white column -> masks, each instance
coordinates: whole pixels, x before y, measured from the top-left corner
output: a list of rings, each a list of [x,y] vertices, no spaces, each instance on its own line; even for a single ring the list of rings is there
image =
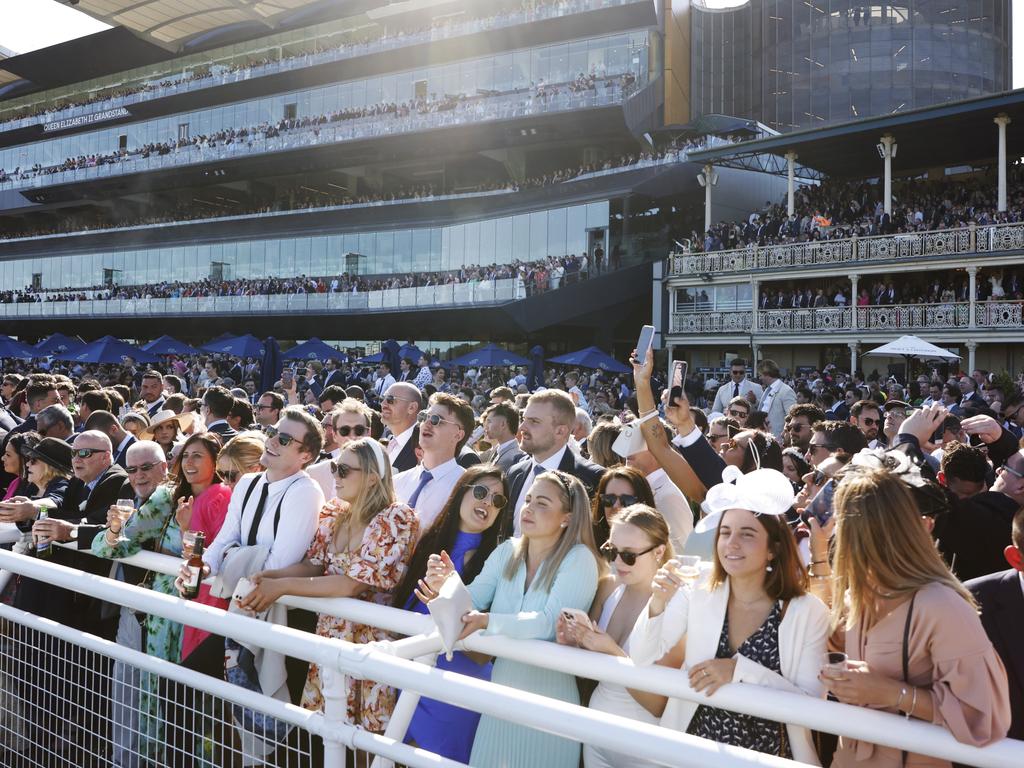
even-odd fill
[[[972,329],[976,327],[976,301],[977,291],[976,282],[978,266],[967,266],[967,270],[969,278],[969,289],[968,293],[969,309],[969,323],[968,327]]]
[[[758,318],[759,314],[759,302],[760,284],[756,279],[752,281],[752,301],[751,324],[751,333],[756,334],[759,328]]]
[[[850,350],[850,370],[849,372],[852,378],[857,368],[859,343],[857,342],[848,342],[848,347]]]
[[[717,182],[717,175],[714,171],[713,166],[709,163],[703,167],[702,173],[698,175],[698,181],[705,189],[705,223],[704,228],[706,233],[712,227],[712,211],[711,206],[712,192],[712,188]]]
[[[892,158],[895,156],[897,147],[894,137],[889,133],[880,138],[879,150],[884,160],[884,212],[891,215],[892,211]]]
[[[1007,168],[1006,127],[1012,121],[1006,114],[1002,113],[993,120],[998,127],[998,203],[997,210],[1004,213],[1007,209]]]
[[[858,288],[859,278],[859,274],[853,274],[850,276],[851,284],[851,295],[848,305],[851,309],[851,328],[856,331],[858,327],[857,306]]]
[[[795,161],[798,156],[795,152],[791,151],[786,153],[785,158],[787,162],[787,215],[792,216],[795,212]]]
[[[968,364],[966,373],[969,374],[975,370],[976,366],[976,350],[978,346],[978,342],[969,339],[966,343],[968,351]]]

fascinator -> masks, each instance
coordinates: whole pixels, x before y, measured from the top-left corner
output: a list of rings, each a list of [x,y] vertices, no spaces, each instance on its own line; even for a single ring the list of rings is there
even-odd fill
[[[744,509],[759,515],[783,515],[791,509],[795,500],[792,484],[782,473],[772,469],[760,469],[744,474],[737,467],[729,465],[722,471],[723,482],[710,488],[701,507],[706,516],[695,525],[695,532],[704,532],[716,529],[725,511],[731,509]]]

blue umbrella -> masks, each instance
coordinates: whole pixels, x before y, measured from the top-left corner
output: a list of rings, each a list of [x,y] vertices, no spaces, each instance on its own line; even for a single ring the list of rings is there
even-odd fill
[[[202,346],[201,349],[205,352],[227,354],[239,358],[253,358],[262,357],[264,353],[264,343],[250,334],[245,335],[211,342]]]
[[[70,337],[60,333],[55,333],[39,343],[35,347],[40,356],[45,356],[52,355],[59,352],[64,352],[84,346],[85,342],[80,337]]]
[[[410,343],[403,344],[399,351],[399,357],[416,363],[422,357],[427,357],[429,361],[429,356],[427,355],[414,344]]]
[[[385,354],[382,350],[381,352],[376,353],[362,357],[357,359],[357,362],[362,363],[378,363],[385,359]]]
[[[494,344],[490,343],[472,352],[463,355],[451,361],[452,365],[467,367],[471,366],[484,367],[522,365],[527,365],[532,361],[519,355],[507,351]]]
[[[18,358],[29,359],[40,356],[39,351],[29,345],[11,338],[5,335],[0,335],[0,358]]]
[[[544,385],[544,350],[542,346],[537,345],[530,349],[531,359],[527,382],[527,387],[532,391],[539,387]]]
[[[140,347],[140,348],[145,351],[155,355],[186,355],[199,354],[200,350],[176,339],[168,335],[164,335]]]
[[[146,352],[119,339],[108,335],[76,349],[59,353],[53,356],[57,359],[76,362],[95,363],[123,363],[126,357],[130,357],[138,362],[149,363],[158,362],[158,357],[153,354]]]
[[[343,353],[321,341],[319,338],[313,337],[307,341],[292,348],[282,355],[284,360],[317,360],[324,361],[332,359],[342,362],[347,361],[347,356]]]
[[[272,391],[282,369],[282,359],[279,344],[273,336],[267,338],[265,345],[265,349],[261,363],[260,392],[267,392]]]
[[[548,362],[570,366],[576,366],[587,369],[597,369],[608,372],[619,373],[628,373],[632,370],[595,346],[591,346],[577,351],[549,359]]]

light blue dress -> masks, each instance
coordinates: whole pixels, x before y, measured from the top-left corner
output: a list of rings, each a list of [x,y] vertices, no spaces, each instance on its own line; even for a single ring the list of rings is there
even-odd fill
[[[490,612],[487,633],[523,639],[554,640],[556,622],[562,608],[576,608],[588,612],[595,595],[598,581],[598,567],[594,556],[585,545],[576,545],[564,558],[549,592],[540,591],[536,586],[544,568],[534,578],[529,591],[525,591],[526,565],[521,564],[512,580],[506,580],[502,574],[512,555],[514,540],[504,542],[491,554],[477,578],[468,586],[476,609]],[[481,768],[579,768],[580,744],[485,715],[480,720],[469,764]],[[578,691],[574,676],[500,658],[495,661],[491,680],[495,683],[578,704]]]

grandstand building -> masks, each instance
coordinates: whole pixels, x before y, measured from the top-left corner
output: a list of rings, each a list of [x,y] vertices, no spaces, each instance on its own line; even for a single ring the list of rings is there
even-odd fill
[[[6,292],[0,313],[9,332],[30,336],[67,328],[86,334],[127,334],[125,319],[146,318],[147,337],[169,331],[199,339],[224,330],[343,340],[412,336],[425,339],[587,342],[630,337],[649,314],[652,265],[688,235],[704,194],[687,151],[767,131],[751,121],[723,121],[717,134],[690,130],[685,58],[687,4],[637,0],[495,0],[335,3],[221,3],[206,13],[193,13],[169,0],[82,0],[76,7],[116,26],[96,35],[4,60],[0,81],[0,286]],[[737,215],[784,188],[777,179],[739,168],[723,172],[717,188]],[[549,263],[543,275],[529,265]]]

